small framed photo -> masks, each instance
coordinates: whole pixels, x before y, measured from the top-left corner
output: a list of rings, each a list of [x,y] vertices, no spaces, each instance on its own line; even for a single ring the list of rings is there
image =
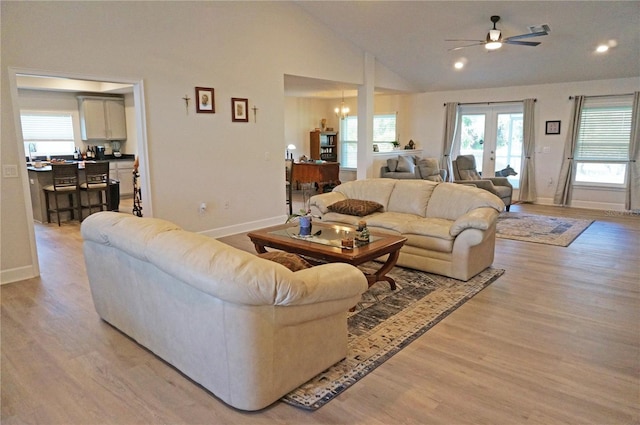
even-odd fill
[[[248,122],[248,99],[240,98],[231,98],[232,114],[232,122]]]
[[[201,113],[215,113],[215,107],[214,88],[199,87],[195,87],[196,95],[196,112]]]
[[[561,125],[561,121],[546,121],[546,123],[545,134],[549,135],[553,135],[560,134]]]

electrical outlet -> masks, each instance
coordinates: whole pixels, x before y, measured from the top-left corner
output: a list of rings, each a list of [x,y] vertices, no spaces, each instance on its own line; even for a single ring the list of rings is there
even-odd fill
[[[18,172],[17,165],[13,165],[5,164],[2,168],[3,173],[3,177],[8,178],[17,178],[18,176]]]
[[[224,209],[229,209],[230,207],[230,202],[229,200],[225,200],[224,203]]]
[[[203,202],[202,202],[199,207],[199,213],[202,215],[206,212],[207,208],[207,204]]]

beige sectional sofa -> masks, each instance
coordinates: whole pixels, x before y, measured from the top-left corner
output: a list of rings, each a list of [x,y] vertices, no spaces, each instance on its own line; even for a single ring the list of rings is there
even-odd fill
[[[492,264],[494,257],[496,221],[499,214],[504,208],[504,204],[497,196],[478,188],[451,183],[437,183],[425,180],[401,180],[380,178],[352,181],[341,184],[331,192],[314,196],[309,200],[312,214],[319,216],[323,222],[356,226],[359,221],[364,219],[371,231],[403,235],[408,239],[401,250],[397,265],[439,274],[466,281]],[[331,211],[331,205],[347,199],[373,201],[381,205],[380,210],[362,217]]]
[[[86,266],[95,307],[100,317],[148,349],[230,405],[242,410],[257,410],[267,406],[347,355],[347,310],[356,304],[367,287],[367,281],[362,272],[350,265],[337,263],[318,266],[294,272],[279,264],[234,248],[208,237],[185,231],[166,221],[110,212],[101,212],[84,219],[81,229]]]

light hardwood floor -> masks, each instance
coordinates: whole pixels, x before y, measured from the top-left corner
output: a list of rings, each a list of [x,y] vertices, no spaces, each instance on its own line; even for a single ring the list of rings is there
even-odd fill
[[[640,419],[640,296],[639,291],[640,217],[616,213],[533,205],[513,205],[512,210],[597,220],[568,248],[497,239],[495,267],[507,269],[504,275],[421,337],[317,412],[306,412],[279,402],[255,414],[234,410],[98,318],[92,304],[82,253],[78,224],[36,225],[42,277],[2,286],[1,423],[6,424],[482,424],[638,424]],[[253,249],[245,235],[226,237],[224,241],[248,251]]]

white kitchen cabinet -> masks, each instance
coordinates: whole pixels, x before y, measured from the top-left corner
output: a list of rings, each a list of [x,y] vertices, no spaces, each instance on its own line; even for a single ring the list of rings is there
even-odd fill
[[[103,140],[114,140],[123,141],[127,139],[125,110],[123,98],[108,97],[78,96],[80,114],[81,134],[82,140],[86,141]]]

